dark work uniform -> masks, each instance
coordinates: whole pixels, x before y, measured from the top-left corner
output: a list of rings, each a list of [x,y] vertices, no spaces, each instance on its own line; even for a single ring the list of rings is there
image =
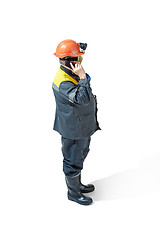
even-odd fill
[[[99,125],[97,119],[97,105],[96,96],[93,95],[90,85],[90,76],[86,73],[87,79],[81,79],[75,74],[71,71],[62,66],[61,66],[54,79],[52,86],[55,97],[56,103],[56,112],[55,116],[54,129],[61,134],[62,138],[62,151],[64,159],[63,162],[63,170],[66,175],[71,176],[75,176],[80,173],[83,168],[83,163],[89,151],[90,140],[93,133],[99,129]]]

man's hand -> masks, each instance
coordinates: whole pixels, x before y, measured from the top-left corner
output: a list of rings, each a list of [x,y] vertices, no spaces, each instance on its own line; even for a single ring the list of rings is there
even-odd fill
[[[77,75],[81,78],[79,79],[86,79],[86,75],[84,70],[81,64],[80,62],[79,64],[79,62],[75,64],[75,68],[71,62],[70,61],[71,68],[72,66],[72,71]]]

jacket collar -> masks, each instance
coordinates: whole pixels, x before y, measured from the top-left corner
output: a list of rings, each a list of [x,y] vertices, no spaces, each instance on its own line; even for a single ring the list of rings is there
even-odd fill
[[[79,76],[78,76],[70,70],[61,65],[60,68],[60,69],[66,73],[70,76],[72,77],[77,81],[81,80],[80,79]]]

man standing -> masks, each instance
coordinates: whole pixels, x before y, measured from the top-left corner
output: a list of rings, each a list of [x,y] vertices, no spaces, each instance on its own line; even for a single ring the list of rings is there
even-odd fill
[[[87,44],[81,43],[76,43],[75,41],[68,39],[59,43],[56,49],[55,56],[59,58],[61,65],[54,79],[52,86],[56,103],[56,110],[54,126],[54,130],[60,133],[62,142],[63,164],[63,169],[68,189],[68,199],[83,205],[90,205],[93,200],[82,193],[88,193],[94,191],[94,187],[92,184],[84,185],[81,182],[81,171],[83,168],[83,163],[89,151],[89,147],[92,134],[100,128],[97,119],[97,105],[96,96],[92,95],[92,90],[90,86],[90,77],[84,70],[81,64],[82,60],[82,56],[85,52]]]

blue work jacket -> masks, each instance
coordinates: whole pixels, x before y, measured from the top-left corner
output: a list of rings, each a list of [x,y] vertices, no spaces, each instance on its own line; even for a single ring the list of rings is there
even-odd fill
[[[53,82],[52,87],[54,93],[56,104],[56,109],[54,125],[53,129],[61,134],[65,138],[76,140],[91,136],[94,132],[100,129],[97,119],[97,103],[96,96],[92,95],[92,90],[90,86],[90,82],[91,78],[88,74],[86,74],[87,78],[85,79],[81,79],[75,74],[70,70],[62,66],[61,65],[55,77]]]

